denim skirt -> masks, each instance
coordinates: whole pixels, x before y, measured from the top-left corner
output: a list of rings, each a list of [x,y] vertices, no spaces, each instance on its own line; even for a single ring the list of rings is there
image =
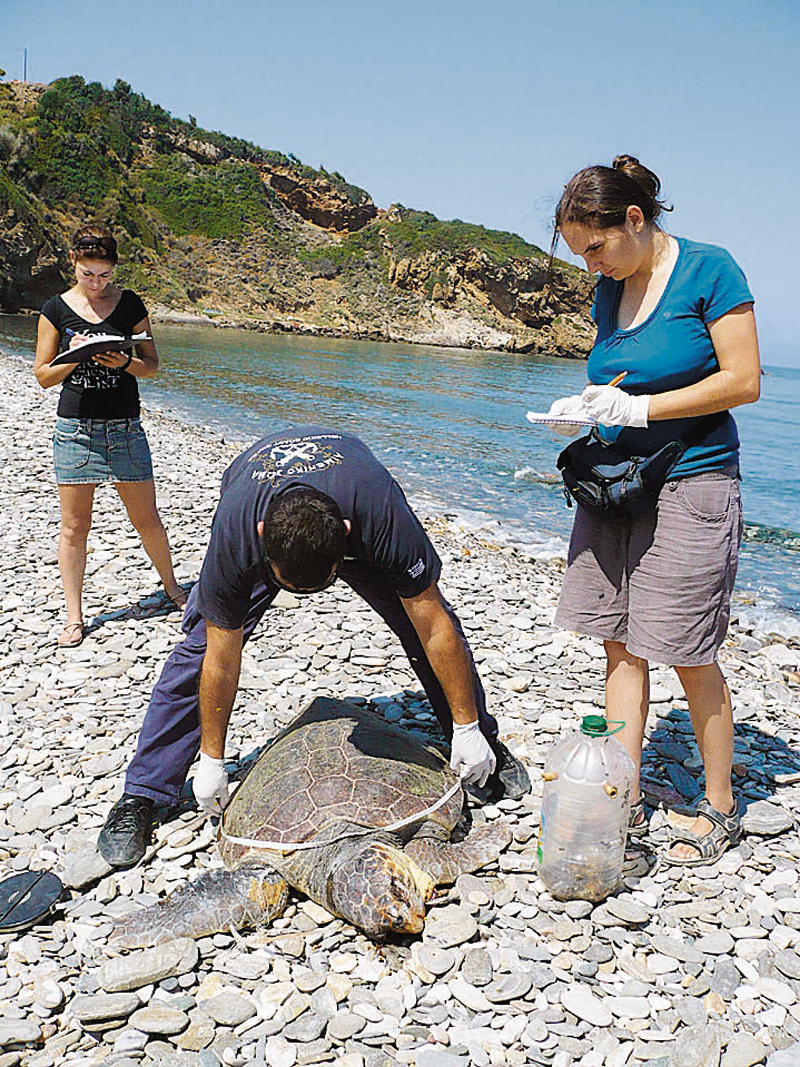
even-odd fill
[[[55,476],[58,484],[89,484],[149,481],[153,478],[152,463],[148,443],[139,418],[111,420],[66,418],[58,417],[53,440]]]

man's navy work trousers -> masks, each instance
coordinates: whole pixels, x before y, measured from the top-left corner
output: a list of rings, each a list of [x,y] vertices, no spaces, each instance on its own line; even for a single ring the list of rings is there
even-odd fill
[[[150,798],[159,804],[170,805],[176,803],[190,767],[199,752],[200,737],[198,689],[206,642],[205,621],[196,610],[194,589],[188,601],[182,626],[185,636],[169,657],[153,691],[139,737],[136,753],[127,770],[125,792]],[[399,639],[438,719],[443,734],[448,741],[452,738],[452,718],[446,698],[399,597],[383,583],[373,577],[348,576],[342,579],[378,613]],[[278,591],[278,586],[259,582],[253,591],[243,630],[243,641],[247,642]],[[485,692],[472,662],[473,680],[481,731],[494,748],[498,730],[496,719],[486,711]],[[467,642],[455,613],[447,604],[447,609],[468,650]]]

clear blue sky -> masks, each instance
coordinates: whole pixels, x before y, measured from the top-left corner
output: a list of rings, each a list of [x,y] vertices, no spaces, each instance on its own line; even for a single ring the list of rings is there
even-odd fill
[[[797,188],[800,171],[800,6],[796,0],[502,0],[497,4],[470,0],[344,0],[295,4],[255,0],[144,0],[68,6],[54,0],[0,0],[0,65],[10,77],[21,77],[23,48],[28,48],[28,79],[46,82],[75,72],[109,86],[119,77],[175,115],[297,156],[307,163],[338,171],[370,192],[381,208],[394,202],[516,233],[546,248],[553,208],[562,186],[576,169],[629,151],[657,172],[674,211],[665,221],[670,232],[726,246],[744,267],[754,291],[765,362],[800,365],[795,259],[800,241]]]

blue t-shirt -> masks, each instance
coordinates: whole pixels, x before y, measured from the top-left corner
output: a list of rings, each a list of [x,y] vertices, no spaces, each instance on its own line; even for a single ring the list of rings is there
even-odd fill
[[[239,456],[223,474],[220,500],[212,525],[210,541],[197,586],[197,608],[202,616],[223,629],[237,629],[244,623],[254,585],[260,580],[270,580],[256,527],[274,496],[294,487],[307,485],[332,497],[352,526],[347,538],[347,555],[336,571],[344,580],[373,577],[405,599],[420,594],[439,578],[442,563],[397,482],[357,436],[320,427],[294,427],[261,439]]]
[[[597,287],[593,314],[598,330],[587,368],[590,382],[603,385],[624,370],[628,373],[620,387],[633,395],[661,393],[693,384],[720,370],[707,325],[741,304],[754,302],[744,274],[727,251],[718,247],[678,238],[679,256],[658,304],[644,322],[629,330],[617,329],[616,320],[624,283],[603,276]],[[670,477],[683,477],[705,471],[718,470],[738,462],[739,442],[735,420],[729,413],[696,445],[687,450]],[[616,443],[629,455],[651,455],[669,442],[678,439],[695,425],[698,417],[652,421],[647,429],[603,427],[602,439]]]

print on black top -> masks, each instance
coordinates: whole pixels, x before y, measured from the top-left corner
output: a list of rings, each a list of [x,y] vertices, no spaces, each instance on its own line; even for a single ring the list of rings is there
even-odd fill
[[[117,369],[110,369],[90,361],[77,365],[63,382],[57,412],[59,416],[66,418],[107,419],[134,418],[139,417],[140,407],[137,381],[132,375]],[[87,321],[69,307],[59,294],[46,302],[41,312],[59,332],[61,340],[60,350],[67,350],[70,337],[66,330],[91,336],[100,333],[132,334],[135,327],[148,315],[142,300],[132,290],[123,290],[119,302],[110,314],[99,324]]]
[[[197,608],[202,616],[221,629],[236,629],[243,625],[254,584],[269,577],[262,559],[257,527],[273,497],[296,486],[309,486],[330,495],[352,527],[347,539],[347,555],[336,572],[343,578],[372,575],[406,599],[420,594],[439,578],[442,564],[423,528],[407,502],[400,486],[360,439],[353,435],[315,426],[296,428],[261,439],[236,459],[223,474],[220,501],[212,524],[211,537],[197,587]]]

